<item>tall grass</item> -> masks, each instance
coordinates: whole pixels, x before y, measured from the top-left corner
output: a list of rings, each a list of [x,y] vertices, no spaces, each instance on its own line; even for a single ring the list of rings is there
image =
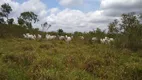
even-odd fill
[[[127,49],[117,49],[108,45],[100,44],[96,43],[92,44],[89,44],[83,41],[77,40],[79,41],[73,41],[69,44],[63,41],[57,41],[59,40],[51,41],[37,41],[14,38],[11,39],[0,39],[0,80],[140,80],[142,79],[141,74],[142,76],[142,57],[135,52],[135,53]]]

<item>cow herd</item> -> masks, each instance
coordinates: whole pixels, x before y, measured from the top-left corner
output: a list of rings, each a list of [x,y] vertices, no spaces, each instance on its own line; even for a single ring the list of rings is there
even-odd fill
[[[46,40],[55,40],[53,39],[63,40],[67,42],[68,42],[72,41],[74,37],[72,36],[66,36],[68,35],[62,36],[58,36],[47,34],[45,36]],[[112,38],[106,37],[99,39],[96,37],[92,37],[91,40],[94,41],[98,41],[98,39],[101,43],[106,44],[108,44],[114,41],[114,39]],[[39,34],[35,35],[28,33],[24,34],[23,33],[24,38],[34,40],[43,38],[42,35]],[[79,36],[80,40],[85,40],[85,37],[83,36]]]

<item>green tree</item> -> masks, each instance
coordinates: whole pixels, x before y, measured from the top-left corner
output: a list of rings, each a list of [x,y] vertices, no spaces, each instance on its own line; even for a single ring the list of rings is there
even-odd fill
[[[5,22],[3,18],[0,18],[0,24],[5,24]]]
[[[49,24],[46,22],[45,21],[42,25],[41,23],[42,31],[48,30],[51,26],[51,24]]]
[[[8,21],[8,24],[13,24],[14,20],[13,18],[9,19],[8,19],[7,23]]]
[[[119,28],[117,27],[118,23],[118,20],[117,19],[115,20],[111,23],[109,24],[108,29],[108,33],[111,34],[117,34],[119,32]]]
[[[118,43],[117,45],[122,48],[122,47],[124,48],[128,48],[134,51],[138,51],[137,50],[142,48],[142,40],[141,42],[142,34],[142,25],[139,20],[136,14],[134,13],[130,13],[126,14],[122,14],[121,22],[120,27],[120,32],[118,32],[122,35],[118,37]]]
[[[74,34],[76,36],[82,36],[84,34],[81,32],[75,31]]]
[[[132,33],[132,31],[136,31],[134,30],[138,31],[136,30],[140,23],[136,15],[134,14],[136,13],[129,13],[127,14],[122,14],[122,19],[121,17],[122,23],[121,25],[120,23],[120,28],[123,33],[124,31],[124,34],[126,34],[129,33],[127,34]]]
[[[19,18],[18,19],[18,24],[20,25],[24,25],[24,23],[25,23],[23,19]]]
[[[98,28],[97,28],[95,32],[97,38],[99,38],[99,39],[105,36],[105,32]]]
[[[0,24],[5,24],[5,22],[3,18],[3,14],[4,13],[0,12]]]
[[[58,29],[58,34],[61,35],[65,32],[61,29]]]
[[[11,6],[7,3],[6,3],[2,5],[1,6],[1,12],[0,13],[2,17],[6,17],[8,21],[8,19],[9,15],[12,10]]]
[[[20,25],[24,25],[25,24],[29,29],[32,28],[32,22],[36,23],[37,22],[39,21],[38,16],[39,15],[37,15],[33,12],[25,12],[21,13],[20,17],[18,17],[18,22]]]
[[[41,24],[42,30],[43,31],[44,31],[48,24],[47,22],[43,22],[45,23]]]

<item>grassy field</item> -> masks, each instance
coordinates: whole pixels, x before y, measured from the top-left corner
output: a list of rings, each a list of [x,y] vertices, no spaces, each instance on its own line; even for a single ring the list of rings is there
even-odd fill
[[[78,40],[70,42],[69,44],[63,41],[53,40],[55,41],[44,41],[46,40],[39,41],[20,39],[0,39],[0,80],[142,80],[142,55],[142,51],[136,52],[135,53],[125,49],[122,50],[114,48],[112,46],[94,43],[95,44],[90,44],[83,41]]]

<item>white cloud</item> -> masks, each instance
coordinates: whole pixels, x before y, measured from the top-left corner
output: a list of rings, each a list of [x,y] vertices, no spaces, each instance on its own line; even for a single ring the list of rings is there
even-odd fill
[[[118,16],[123,13],[127,13],[132,12],[141,13],[142,11],[142,4],[141,6],[142,2],[141,0],[102,0],[101,3],[101,7],[100,5],[101,9],[105,10],[104,11],[104,14],[108,16]]]
[[[59,4],[63,6],[69,7],[72,6],[77,6],[83,4],[83,1],[85,0],[59,0]]]
[[[51,14],[55,14],[59,12],[60,10],[57,8],[51,8],[48,12]]]
[[[105,25],[110,21],[114,20],[114,18],[112,17],[107,17],[102,14],[104,12],[102,11],[97,11],[85,13],[79,10],[76,10],[67,9],[63,10],[59,12],[56,14],[52,14],[47,17],[47,21],[53,24],[52,27],[52,29],[56,29],[56,30],[60,28],[65,29],[63,30],[71,32],[74,31],[88,31],[96,28],[99,27],[102,29],[106,29],[102,27],[104,27],[104,25]]]
[[[88,24],[86,24],[87,20],[86,22],[86,17],[84,13],[78,10],[74,10],[66,9],[65,10],[58,12],[60,13],[55,14],[51,14],[51,15],[47,17],[47,21],[53,23],[54,23],[53,26],[54,27],[56,28],[54,29],[62,28],[68,31],[70,31],[68,30],[72,31],[70,30],[75,31],[75,29],[79,28],[84,27]]]

